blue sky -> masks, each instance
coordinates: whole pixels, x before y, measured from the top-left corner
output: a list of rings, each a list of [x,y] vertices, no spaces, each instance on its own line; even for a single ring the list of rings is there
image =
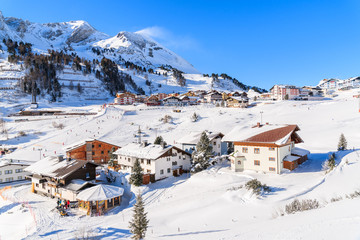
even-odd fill
[[[359,57],[360,53],[360,0],[324,1],[315,0],[311,1],[279,0],[198,1],[194,0],[147,1],[73,0],[52,1],[0,0],[0,9],[5,17],[12,16],[43,23],[76,20],[85,20],[100,31],[113,35],[120,31],[138,31],[144,29],[156,40],[186,59],[203,73],[226,73],[249,85],[255,85],[268,89],[276,83],[285,83],[299,85],[316,85],[321,79],[330,77],[346,78],[360,75]]]

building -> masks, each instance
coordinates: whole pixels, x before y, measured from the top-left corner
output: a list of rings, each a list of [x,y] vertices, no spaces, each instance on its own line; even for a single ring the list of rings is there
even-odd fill
[[[355,78],[344,79],[346,80],[334,79],[324,79],[319,82],[318,87],[320,87],[322,89],[328,89],[335,90],[355,88],[359,88],[360,86],[360,77],[353,77]]]
[[[178,140],[177,139],[177,143],[182,145],[181,146],[182,150],[187,151],[185,152],[191,153],[196,149],[196,145],[200,140],[202,132],[191,132]],[[222,155],[226,150],[226,144],[222,142],[223,134],[219,132],[213,132],[205,131],[210,141],[210,146],[212,147],[213,155],[216,156]]]
[[[73,201],[73,195],[69,194],[69,187],[65,188],[69,184],[74,184],[74,180],[82,180],[90,182],[96,179],[96,168],[98,165],[90,161],[71,159],[65,159],[61,156],[50,156],[36,162],[24,169],[31,174],[27,177],[32,180],[32,186],[31,188],[32,192],[51,197],[56,197],[62,199]],[[74,191],[82,190],[86,187],[85,185],[79,189],[77,187]],[[80,185],[84,185],[83,181]],[[75,182],[75,184],[80,184]]]
[[[124,193],[124,189],[116,186],[99,184],[84,190],[79,193],[76,198],[78,202],[79,209],[85,211],[89,216],[96,215],[102,215],[108,210],[112,208],[121,204],[121,198]]]
[[[108,162],[109,158],[109,154],[114,147],[115,151],[120,148],[119,146],[95,139],[87,139],[87,140],[75,143],[65,148],[67,158],[72,158],[80,160],[85,160],[94,162],[98,164],[104,164]]]
[[[226,107],[241,108],[247,108],[249,105],[249,98],[246,96],[241,96],[235,97],[231,96],[226,99]]]
[[[144,183],[148,183],[150,180],[154,181],[168,177],[180,175],[184,171],[189,171],[191,167],[191,154],[180,149],[174,146],[168,145],[168,146],[153,144],[144,143],[131,143],[123,147],[115,152],[118,157],[118,163],[122,170],[126,170],[131,171],[137,158],[139,161],[144,173]]]
[[[127,92],[123,93],[117,93],[116,95],[116,99],[115,97],[114,102],[115,104],[124,105],[130,105],[134,104],[136,96],[137,95]]]
[[[162,101],[164,106],[181,106],[182,104],[182,103],[181,99],[175,96],[171,96],[164,98]]]
[[[0,183],[11,182],[15,181],[24,180],[27,175],[29,175],[30,174],[26,172],[23,170],[31,164],[25,162],[12,160],[3,160],[1,161],[0,162]]]
[[[146,105],[149,106],[157,106],[161,105],[161,101],[156,95],[152,95],[146,99]]]
[[[309,152],[306,150],[295,147],[295,144],[302,143],[303,141],[296,132],[300,130],[297,125],[269,125],[271,124],[261,125],[259,123],[253,127],[239,127],[235,128],[229,133],[224,136],[223,141],[231,142],[234,146],[234,150],[231,156],[231,169],[234,171],[252,170],[264,172],[271,172],[279,174],[283,172],[283,169],[287,169],[292,170],[305,161]]]
[[[223,97],[222,94],[221,94],[216,91],[213,91],[204,96],[204,100],[205,99],[207,103],[221,103],[223,101]]]
[[[278,100],[291,100],[296,98],[299,97],[300,93],[300,88],[290,85],[274,85],[270,90],[271,93],[273,97],[273,99]]]

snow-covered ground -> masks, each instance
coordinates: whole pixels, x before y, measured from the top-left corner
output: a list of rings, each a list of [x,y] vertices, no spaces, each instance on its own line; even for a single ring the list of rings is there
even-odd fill
[[[98,115],[81,116],[5,117],[6,124],[9,134],[9,140],[0,137],[0,144],[16,145],[19,149],[5,157],[14,159],[36,161],[45,156],[64,153],[63,147],[90,137],[101,139],[122,146],[135,140],[134,135],[139,125],[151,143],[159,134],[170,144],[190,132],[207,130],[227,133],[233,128],[240,125],[254,125],[260,121],[260,111],[264,122],[283,124],[297,124],[300,128],[299,134],[305,142],[298,145],[311,151],[310,159],[294,171],[278,175],[267,173],[248,171],[240,173],[231,172],[227,163],[223,163],[192,176],[186,175],[176,178],[169,178],[141,188],[150,220],[147,239],[340,239],[360,239],[360,198],[351,198],[351,194],[360,190],[360,151],[355,150],[360,148],[358,100],[352,97],[358,91],[339,92],[334,99],[319,101],[299,101],[257,102],[256,106],[246,109],[235,109],[216,107],[209,105],[182,107],[180,113],[173,112],[172,107],[118,106],[101,109],[101,105],[75,105],[64,102],[55,104],[56,109],[70,112],[75,111],[94,112]],[[53,200],[30,193],[30,187],[26,185],[6,190],[3,194],[12,200],[0,200],[0,222],[13,227],[0,227],[0,239],[19,239],[28,235],[26,239],[70,239],[81,233],[84,228],[91,230],[91,234],[107,239],[130,238],[128,223],[132,215],[133,195],[129,192],[129,205],[116,209],[105,216],[89,218],[76,215],[62,218],[55,212],[51,211],[56,204]],[[284,210],[286,204],[296,199],[317,199],[322,208],[289,215]],[[336,151],[338,140],[341,133],[347,138],[349,150],[336,154],[337,167],[327,175],[322,167],[330,152]],[[272,192],[257,197],[245,189],[238,187],[255,178],[271,187]],[[0,107],[4,116],[16,110],[20,103],[12,104],[0,101]],[[35,214],[36,226],[26,204],[21,211],[22,205],[15,202],[28,202]],[[158,120],[167,114],[173,117],[172,122],[166,124]],[[192,122],[190,117],[195,112],[201,116],[198,122]],[[53,122],[64,124],[64,129],[53,128]],[[17,136],[19,131],[24,131],[27,136]],[[15,122],[15,119],[29,119],[23,122]],[[131,191],[137,194],[138,188]],[[340,199],[334,203],[331,199]]]

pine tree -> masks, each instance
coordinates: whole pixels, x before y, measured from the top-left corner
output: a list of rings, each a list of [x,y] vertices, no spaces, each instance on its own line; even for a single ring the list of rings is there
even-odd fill
[[[154,144],[158,144],[158,145],[162,144],[167,145],[167,144],[162,137],[163,136],[157,136],[154,142]]]
[[[133,212],[134,212],[132,220],[129,223],[130,231],[133,235],[132,238],[138,240],[143,239],[147,230],[149,221],[147,218],[147,214],[145,211],[144,207],[144,203],[140,193],[138,193],[136,197],[136,203],[135,203]]]
[[[142,169],[140,165],[139,159],[136,159],[135,163],[134,164],[130,178],[130,183],[134,185],[135,186],[141,186],[143,181],[143,176]]]
[[[334,153],[332,154],[331,155],[327,163],[328,168],[329,166],[330,172],[335,166],[335,154]]]
[[[338,151],[346,150],[347,148],[347,141],[343,133],[341,133],[339,140],[338,147]]]
[[[110,167],[114,167],[115,165],[114,160],[116,159],[116,155],[114,154],[115,150],[115,149],[113,146],[110,151],[108,157],[109,155],[109,159],[108,164]]]
[[[192,155],[193,159],[193,166],[192,171],[194,172],[198,172],[204,170],[210,166],[209,161],[209,159],[212,154],[212,148],[210,145],[210,141],[207,135],[206,131],[203,131],[201,135],[200,139],[196,146],[196,151],[194,151]]]

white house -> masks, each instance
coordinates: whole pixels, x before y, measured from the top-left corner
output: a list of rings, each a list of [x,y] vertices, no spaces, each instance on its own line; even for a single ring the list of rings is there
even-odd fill
[[[202,132],[189,132],[191,133],[185,135],[176,142],[181,145],[181,149],[185,151],[191,153],[196,149],[196,146],[199,141],[201,137]],[[226,144],[222,143],[222,139],[224,135],[220,132],[213,132],[205,131],[210,141],[210,146],[212,147],[213,155],[219,156],[219,155],[223,154],[226,150]]]
[[[24,180],[27,175],[29,175],[29,173],[24,171],[24,169],[30,165],[29,163],[13,160],[4,160],[0,161],[0,183],[10,182],[15,181]]]
[[[183,170],[188,171],[191,167],[191,154],[188,153],[176,147],[171,145],[167,146],[154,144],[149,144],[144,142],[142,143],[131,143],[121,148],[114,152],[118,157],[118,163],[123,170],[127,170],[131,171],[135,163],[136,159],[138,159],[143,170],[143,173],[154,176],[154,180],[157,180],[171,176],[181,174]]]
[[[223,141],[232,142],[234,145],[234,151],[231,155],[231,169],[234,171],[252,170],[266,172],[271,172],[280,174],[284,168],[291,170],[295,169],[300,164],[307,160],[308,151],[306,150],[295,147],[295,144],[304,142],[303,141],[296,132],[300,130],[297,125],[260,125],[259,122],[256,126],[242,127],[235,128],[229,133],[224,136]]]

